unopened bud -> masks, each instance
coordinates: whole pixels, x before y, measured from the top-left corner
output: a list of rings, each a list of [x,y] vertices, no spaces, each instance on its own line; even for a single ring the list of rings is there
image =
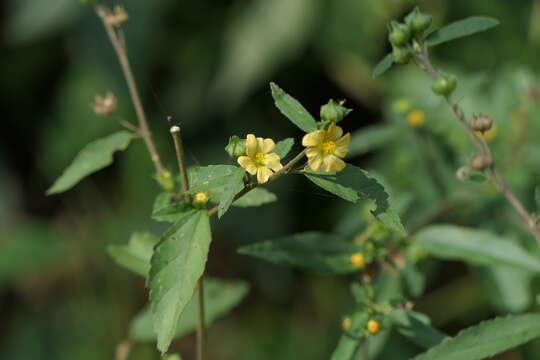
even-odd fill
[[[349,109],[343,106],[339,103],[332,99],[326,104],[320,107],[320,116],[323,121],[336,122],[336,123],[340,121],[353,110]]]
[[[474,116],[471,122],[471,127],[474,131],[478,131],[482,133],[483,133],[491,129],[493,123],[492,119],[489,116],[481,114],[480,115]]]
[[[455,89],[457,85],[457,81],[455,77],[456,76],[448,75],[442,75],[441,77],[440,75],[432,86],[432,88],[433,92],[439,95],[447,96],[451,94]]]
[[[116,110],[117,106],[117,99],[111,91],[107,91],[106,95],[102,96],[98,94],[95,95],[94,103],[92,105],[94,112],[99,116],[105,116],[109,115]]]
[[[234,159],[239,158],[237,157],[246,155],[246,139],[240,139],[238,136],[234,135],[230,137],[228,145],[225,148],[225,150],[230,157]]]
[[[119,5],[116,5],[113,10],[113,11],[108,13],[106,17],[106,22],[110,25],[116,27],[118,27],[122,25],[128,21],[129,17],[123,6]]]
[[[394,46],[403,46],[407,44],[410,39],[410,30],[408,25],[393,21],[392,21],[389,27],[389,34],[388,38],[390,43]]]
[[[352,320],[348,317],[347,317],[343,319],[342,324],[342,328],[345,332],[346,331],[350,328],[352,324]]]
[[[200,207],[204,206],[208,202],[209,198],[208,194],[205,192],[199,192],[195,194],[193,200],[194,205],[200,206]]]
[[[359,268],[363,268],[365,265],[365,259],[364,255],[360,252],[358,252],[351,255],[350,260],[350,261],[355,267]]]
[[[164,190],[170,192],[170,191],[174,190],[175,187],[174,180],[171,173],[168,171],[164,171],[158,175],[157,178],[158,183],[161,185]]]
[[[407,64],[410,60],[412,56],[412,53],[410,49],[406,47],[393,47],[393,53],[392,51],[393,58],[395,62],[402,65]]]
[[[376,334],[380,331],[381,325],[379,321],[372,319],[370,319],[367,323],[366,327],[370,334]]]
[[[470,163],[471,168],[477,171],[481,172],[488,168],[492,165],[492,159],[490,156],[486,155],[476,155],[471,158]]]
[[[417,6],[412,12],[408,14],[405,18],[406,23],[409,25],[414,35],[423,35],[424,31],[428,29],[432,22],[432,17],[428,14],[422,13]]]

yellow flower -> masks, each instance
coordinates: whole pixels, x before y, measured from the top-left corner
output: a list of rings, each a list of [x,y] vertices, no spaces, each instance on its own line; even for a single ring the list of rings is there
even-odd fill
[[[365,265],[365,259],[364,255],[360,252],[358,252],[351,255],[350,260],[350,261],[355,267],[359,268],[363,268]]]
[[[266,183],[274,171],[278,171],[283,167],[280,162],[280,158],[278,154],[272,151],[275,149],[275,142],[271,139],[268,138],[264,139],[259,137],[257,138],[252,134],[248,134],[246,141],[246,156],[240,156],[237,161],[246,171],[252,175],[257,175],[257,181],[261,184]]]
[[[348,317],[347,317],[343,319],[342,324],[342,328],[345,332],[346,331],[350,328],[352,324],[352,320]]]
[[[302,145],[307,147],[306,154],[308,158],[308,164],[312,171],[318,171],[322,167],[325,172],[338,172],[344,169],[347,164],[341,158],[345,157],[347,153],[351,135],[348,133],[342,137],[343,129],[332,122],[329,126],[327,130],[319,130],[306,134],[302,140]]]
[[[425,120],[425,113],[421,110],[416,109],[411,111],[407,114],[407,119],[410,125],[414,127],[420,127],[424,124]]]
[[[199,192],[195,194],[194,198],[194,202],[198,205],[204,205],[208,202],[209,198],[208,194],[205,192]]]
[[[379,332],[381,327],[380,323],[376,320],[370,319],[367,323],[367,328],[370,334],[375,334]]]

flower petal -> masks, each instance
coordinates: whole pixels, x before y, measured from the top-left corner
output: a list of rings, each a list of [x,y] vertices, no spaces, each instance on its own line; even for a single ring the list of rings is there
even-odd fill
[[[252,134],[248,134],[246,138],[246,153],[250,158],[254,157],[257,152],[257,148],[258,146],[256,137]]]
[[[318,130],[313,132],[312,132],[305,135],[302,140],[302,145],[306,147],[314,147],[319,146],[323,142],[325,134],[325,130]]]
[[[317,157],[313,157],[308,160],[308,164],[310,168],[313,172],[318,172],[322,163],[322,156],[315,156]]]
[[[280,162],[280,158],[278,154],[274,153],[269,153],[271,154],[266,154],[264,159],[262,163],[264,165],[275,171],[279,170],[283,167],[281,163]]]
[[[325,140],[328,140],[335,141],[341,137],[343,133],[343,131],[341,127],[337,126],[335,122],[331,122],[331,123],[326,131],[326,135]]]
[[[323,168],[325,172],[337,172],[341,171],[346,167],[346,163],[344,161],[337,157],[333,155],[328,155],[323,158]]]
[[[349,150],[349,145],[351,137],[351,133],[347,133],[347,134],[339,139],[335,142],[336,146],[336,148],[334,152],[334,156],[335,155],[342,158],[346,156]]]
[[[267,138],[262,141],[261,149],[260,147],[260,149],[262,153],[266,154],[272,152],[275,148],[276,144],[275,143],[272,139],[268,138]]]
[[[272,174],[272,172],[269,168],[265,167],[259,167],[257,170],[257,179],[258,183],[263,184],[267,182],[269,178]]]
[[[255,175],[257,172],[257,167],[251,158],[247,156],[240,156],[237,160],[238,164],[243,168],[247,170],[246,171],[252,175]]]

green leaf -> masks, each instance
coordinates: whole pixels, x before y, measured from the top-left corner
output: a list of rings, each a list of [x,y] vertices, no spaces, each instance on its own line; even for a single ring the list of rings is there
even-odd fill
[[[331,360],[352,360],[360,344],[360,342],[363,338],[361,330],[363,330],[367,321],[369,317],[367,313],[361,312],[357,312],[350,317],[351,321],[351,325],[349,329],[343,333],[340,339],[336,348],[331,357]]]
[[[311,132],[317,130],[317,126],[316,121],[301,104],[295,99],[282,90],[279,86],[272,82],[270,84],[272,95],[274,99],[276,107],[290,120],[304,132]]]
[[[295,266],[314,271],[323,273],[338,274],[344,274],[360,270],[349,261],[352,254],[362,250],[361,246],[346,240],[339,235],[315,232],[307,232],[284,237],[278,239],[260,242],[241,247],[237,250],[241,254],[249,255],[261,258],[268,261],[283,265]]]
[[[373,125],[361,129],[353,133],[351,139],[349,146],[349,150],[347,157],[351,157],[361,155],[381,148],[392,143],[391,142],[399,136],[400,131],[399,127],[392,125]]]
[[[228,313],[239,304],[249,291],[249,285],[243,281],[227,281],[209,278],[205,277],[204,281],[205,317],[205,323],[208,328],[214,321]],[[156,340],[156,334],[153,328],[152,319],[152,315],[149,307],[147,307],[134,318],[130,326],[130,338],[136,341],[147,342]],[[187,305],[177,324],[174,338],[179,338],[195,330],[197,326],[198,318],[198,313],[197,296],[193,296]]]
[[[178,211],[172,211],[174,205],[172,201],[173,199],[173,194],[169,192],[163,192],[158,195],[154,201],[152,213],[151,217],[155,220],[161,222],[169,222],[174,223],[178,219],[178,215],[181,209],[177,209]],[[176,205],[179,206],[185,206],[183,205]],[[179,204],[185,204],[184,202]]]
[[[537,211],[540,211],[540,186],[537,186],[535,189],[535,200]]]
[[[376,78],[384,73],[391,68],[392,65],[394,61],[394,59],[392,54],[388,54],[382,59],[381,59],[374,69],[372,75],[373,78]]]
[[[522,315],[499,318],[483,322],[478,325],[468,328],[460,332],[457,336],[448,339],[426,352],[415,357],[414,360],[478,360],[487,358],[525,343],[539,336],[540,336],[540,314],[525,314]]]
[[[521,247],[498,236],[486,231],[467,228],[450,225],[435,225],[425,228],[416,235],[417,243],[425,248],[434,256],[444,259],[451,259],[460,260],[474,264],[498,266],[503,265],[508,265],[514,267],[536,272],[540,272],[540,259],[531,255]]]
[[[68,190],[74,186],[85,177],[113,163],[113,152],[121,150],[125,150],[133,138],[132,134],[127,131],[120,131],[106,137],[94,141],[85,146],[74,159],[72,163],[46,192],[47,195],[59,193]]]
[[[487,30],[500,24],[499,21],[493,18],[480,16],[473,16],[447,25],[431,33],[426,40],[427,45],[433,46],[463,37],[469,36],[479,32]]]
[[[194,169],[189,173],[190,179],[190,193],[194,194],[198,192],[207,192],[211,200],[218,202],[218,217],[221,217],[229,208],[236,194],[241,191],[244,187],[243,177],[246,171],[238,166],[224,165],[211,165],[209,166],[201,167]]]
[[[389,196],[382,185],[375,179],[369,176],[367,172],[351,164],[347,164],[346,168],[342,171],[337,173],[315,173],[306,171],[306,177],[320,187],[348,201],[355,203],[361,199],[366,197],[375,201],[376,207],[373,213],[379,220],[401,234],[405,234],[405,231],[397,214],[390,209],[389,200]]]
[[[278,142],[274,151],[278,154],[281,159],[285,158],[292,148],[295,142],[294,138],[288,138]]]
[[[174,337],[177,323],[187,304],[193,295],[197,282],[204,272],[211,236],[208,214],[205,210],[193,210],[183,214],[178,221],[165,231],[152,256],[148,284],[150,291],[150,299],[154,325],[157,335],[157,347],[164,355]]]
[[[277,196],[264,188],[260,187],[257,187],[247,193],[232,204],[233,206],[244,207],[254,207],[273,202],[277,200]]]
[[[440,343],[449,336],[430,326],[428,316],[412,311],[406,311],[398,309],[391,312],[388,316],[392,325],[396,328],[399,333],[408,338],[416,344],[426,349],[428,349]]]
[[[182,360],[181,356],[178,354],[170,354],[172,355],[168,355],[164,357],[164,360]]]
[[[107,251],[112,258],[121,266],[126,268],[144,277],[147,277],[150,269],[150,260],[152,256],[154,247],[160,239],[149,233],[134,232],[129,241],[128,245],[112,245],[108,246]]]

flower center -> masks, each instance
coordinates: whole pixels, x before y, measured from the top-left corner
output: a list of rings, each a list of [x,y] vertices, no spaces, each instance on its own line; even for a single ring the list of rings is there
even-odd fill
[[[327,155],[332,153],[335,151],[336,147],[336,145],[334,141],[325,141],[322,146],[322,150],[323,154]]]
[[[254,161],[257,165],[261,165],[265,158],[265,154],[264,154],[260,152],[258,153],[256,153],[254,157]]]

